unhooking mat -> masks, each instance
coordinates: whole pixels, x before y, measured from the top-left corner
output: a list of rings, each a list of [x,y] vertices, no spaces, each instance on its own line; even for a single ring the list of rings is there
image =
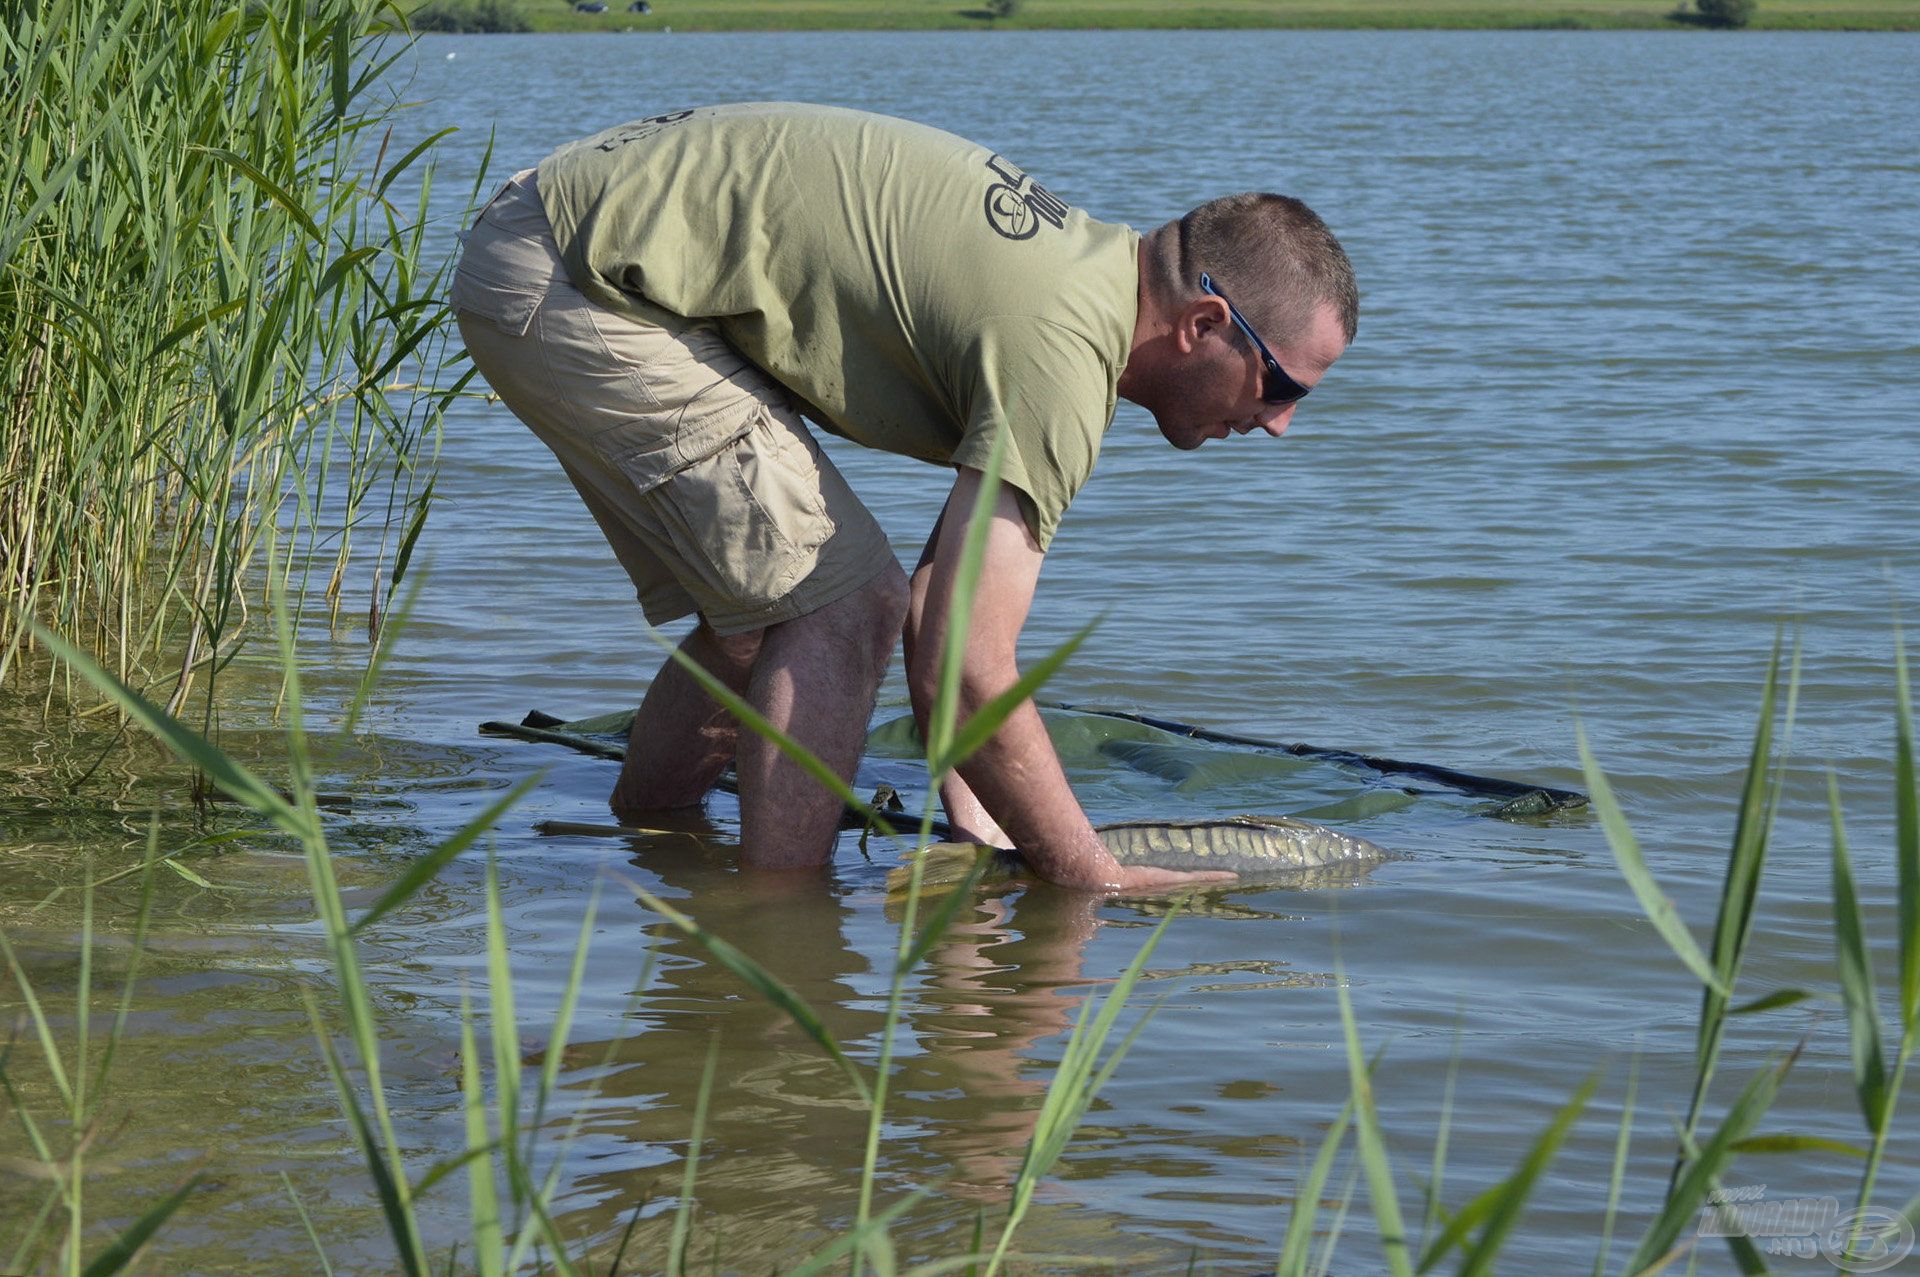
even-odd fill
[[[1587,797],[1576,792],[1324,747],[1264,741],[1125,712],[1052,704],[1042,709],[1053,743],[1083,805],[1099,820],[1140,819],[1168,820],[1245,813],[1280,815],[1323,824],[1349,825],[1425,803],[1456,813],[1523,822],[1587,804]],[[911,715],[901,715],[873,729],[856,788],[861,792],[911,794],[925,786],[924,753]],[[567,721],[535,710],[519,723],[482,723],[481,732],[560,744],[583,753],[613,759],[624,757],[632,710]],[[847,828],[864,828],[867,818],[849,811]],[[933,835],[945,839],[951,832],[936,820]],[[732,791],[730,776],[717,787]]]

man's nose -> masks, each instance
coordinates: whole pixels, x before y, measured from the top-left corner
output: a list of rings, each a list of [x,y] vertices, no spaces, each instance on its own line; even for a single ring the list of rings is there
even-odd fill
[[[1262,411],[1256,418],[1258,425],[1272,437],[1279,438],[1285,434],[1297,405],[1290,403],[1283,405],[1273,405]]]

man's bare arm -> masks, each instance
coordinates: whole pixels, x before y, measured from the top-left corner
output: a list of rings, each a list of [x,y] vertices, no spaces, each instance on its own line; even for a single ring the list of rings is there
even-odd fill
[[[1194,874],[1119,865],[1099,840],[1071,790],[1037,709],[1029,700],[1016,709],[992,738],[961,767],[965,784],[943,793],[958,824],[975,835],[987,833],[969,821],[964,799],[973,798],[1042,876],[1061,885],[1087,889],[1149,889],[1230,878],[1224,874]],[[1013,490],[1002,488],[994,503],[961,672],[959,716],[963,721],[1018,680],[1015,648],[1029,609],[1044,556],[1022,516]],[[953,590],[970,515],[982,480],[979,471],[962,468],[912,584],[913,592],[907,624],[908,678],[916,715],[924,731],[937,693]],[[961,811],[954,811],[953,799],[962,798]]]
[[[940,782],[940,796],[949,824],[960,839],[1010,849],[1014,843],[986,810],[958,770],[952,770]],[[944,510],[934,526],[910,580],[910,605],[904,628],[903,643],[907,668],[911,671],[920,652],[921,625],[932,575],[935,553],[945,521]],[[914,711],[924,735],[931,713],[933,692],[922,697],[917,686],[913,690]],[[943,651],[937,644],[925,657],[937,669]]]

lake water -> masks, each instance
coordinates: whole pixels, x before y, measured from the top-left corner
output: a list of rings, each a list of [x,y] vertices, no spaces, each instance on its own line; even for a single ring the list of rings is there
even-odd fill
[[[1890,769],[1894,607],[1920,601],[1920,154],[1920,42],[1894,35],[1159,32],[428,38],[408,71],[419,131],[454,123],[440,181],[464,189],[490,136],[499,177],[603,125],[683,105],[751,98],[803,98],[906,115],[993,144],[1074,204],[1143,229],[1233,189],[1285,190],[1320,210],[1350,250],[1364,295],[1359,339],[1279,441],[1249,436],[1179,456],[1126,404],[1050,555],[1025,647],[1031,657],[1106,614],[1052,694],[1237,731],[1579,788],[1574,723],[1583,722],[1664,885],[1698,929],[1710,923],[1769,652],[1782,626],[1806,653],[1791,765],[1743,991],[1832,986],[1825,769],[1838,776],[1881,977],[1893,970]],[[721,842],[539,836],[536,820],[604,821],[608,763],[474,735],[479,720],[629,706],[658,662],[621,574],[544,450],[502,409],[473,400],[450,419],[421,605],[384,683],[372,739],[334,771],[356,802],[338,837],[369,892],[525,773],[547,773],[496,836],[529,1051],[541,1044],[587,897],[600,883],[601,909],[562,1107],[586,1118],[559,1207],[570,1232],[610,1241],[643,1198],[640,1271],[660,1261],[707,1044],[718,1034],[722,1057],[700,1180],[696,1255],[718,1244],[719,1271],[766,1271],[821,1245],[850,1219],[865,1122],[834,1067],[783,1020],[632,900],[638,882],[763,959],[859,1051],[874,1047],[894,937],[882,878],[846,838],[831,883],[770,896],[730,870],[731,807],[713,803]],[[1590,816],[1508,824],[1427,799],[1350,827],[1408,855],[1339,890],[1240,890],[1166,930],[1139,1001],[1157,1012],[1074,1142],[1020,1239],[1024,1249],[1105,1256],[1127,1271],[1253,1271],[1272,1262],[1298,1180],[1348,1090],[1335,990],[1344,980],[1370,1049],[1395,1165],[1414,1211],[1456,1057],[1445,1200],[1455,1205],[1506,1174],[1584,1077],[1601,1087],[1507,1252],[1511,1272],[1590,1269],[1620,1106],[1637,1056],[1639,1121],[1618,1234],[1629,1247],[1651,1223],[1691,1075],[1697,988],[1641,916]],[[205,1147],[218,1181],[174,1226],[179,1271],[279,1271],[309,1252],[276,1173],[289,1171],[344,1260],[380,1269],[377,1215],[311,1047],[295,990],[321,968],[297,862],[270,844],[198,865],[225,893],[167,883],[119,1160],[129,1210]],[[931,1187],[898,1228],[906,1251],[956,1253],[1009,1176],[1072,1015],[1140,946],[1156,911],[1040,890],[982,899],[912,990],[880,1198]],[[461,987],[482,982],[480,862],[472,859],[378,929],[370,942],[406,1133],[421,1169],[459,1144],[457,1020]],[[1812,1002],[1737,1023],[1711,1111],[1795,1042],[1807,1044],[1766,1130],[1857,1138],[1843,1016]],[[1180,789],[1095,754],[1074,768],[1095,819],[1298,809],[1297,794]],[[829,446],[911,564],[946,488],[939,470]],[[1857,1163],[1805,1155],[1744,1159],[1731,1183],[1850,1201]],[[8,819],[36,896],[95,825],[58,826],[36,810]],[[72,947],[55,908],[21,941],[57,987]],[[1914,1192],[1920,1144],[1908,1119],[1882,1182],[1894,1206]],[[1336,1272],[1378,1270],[1361,1186]],[[361,659],[362,638],[312,645],[322,686]],[[457,1176],[443,1188],[449,1230],[465,1199]],[[1700,1271],[1729,1270],[1723,1246],[1705,1243]],[[879,717],[906,704],[896,669]]]

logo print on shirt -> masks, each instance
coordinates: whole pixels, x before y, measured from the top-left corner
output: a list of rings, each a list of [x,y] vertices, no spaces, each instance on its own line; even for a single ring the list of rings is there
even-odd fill
[[[1000,179],[987,189],[983,209],[989,226],[999,235],[1012,240],[1025,240],[1035,235],[1043,221],[1057,229],[1062,227],[1070,206],[997,153],[987,158],[986,167]]]
[[[667,127],[684,121],[695,113],[689,109],[649,117],[609,130],[607,134],[598,144],[597,149],[609,152],[621,146],[653,137]]]

